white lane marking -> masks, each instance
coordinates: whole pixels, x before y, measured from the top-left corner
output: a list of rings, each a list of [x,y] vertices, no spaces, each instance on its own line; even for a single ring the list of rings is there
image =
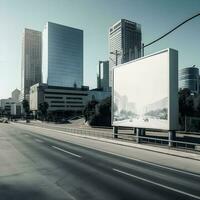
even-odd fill
[[[200,178],[200,175],[189,172],[179,170],[174,168],[169,168],[171,167],[164,166],[154,163],[153,163],[146,161],[135,158],[133,158],[126,156],[122,156],[118,154],[110,152],[103,151],[103,152],[108,153],[113,155],[122,157],[132,160],[136,161],[150,165],[165,169],[166,169],[177,172],[193,176]]]
[[[33,139],[36,141],[40,143],[44,143],[45,142],[39,139]]]
[[[121,157],[132,160],[136,161],[150,165],[173,171],[185,174],[193,176],[200,178],[200,175],[199,174],[195,174],[191,172],[188,172],[180,170],[173,168],[172,168],[158,164],[142,160],[135,158],[131,158],[133,157],[126,156],[111,152],[105,151],[101,149],[93,147],[88,146],[84,146],[92,149],[93,149],[109,154]],[[91,139],[93,138],[86,137],[81,136],[83,135],[77,136],[77,134],[74,134],[70,132],[63,131],[52,129],[41,127],[34,126],[30,125],[27,126],[31,127],[41,129],[52,131],[58,132],[66,134],[67,133],[75,137],[79,137]],[[26,126],[28,125],[21,124],[19,125]],[[134,147],[126,146],[132,148],[137,148],[135,147]],[[44,135],[45,134],[39,133],[40,135]],[[106,142],[109,143],[114,144],[116,143]],[[104,142],[100,140],[99,140],[97,141]],[[63,141],[62,139],[59,140]],[[185,159],[187,159],[186,157]],[[117,146],[117,143],[116,144]]]
[[[55,146],[51,146],[54,148],[58,150],[66,153],[74,156],[77,157],[81,158],[82,156],[79,155],[65,150]]]
[[[170,190],[184,195],[197,199],[199,199],[200,200],[200,196],[198,196],[182,191],[178,189],[173,188],[165,185],[163,185],[159,183],[157,183],[153,181],[151,181],[147,179],[131,174],[117,169],[113,168],[114,171],[125,175],[128,176],[132,177],[145,182],[156,185],[157,186]]]

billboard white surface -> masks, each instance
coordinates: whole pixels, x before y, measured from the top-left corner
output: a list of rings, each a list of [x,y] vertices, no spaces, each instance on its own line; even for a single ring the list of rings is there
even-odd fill
[[[113,77],[112,122],[113,126],[119,126],[143,128],[148,128],[168,130],[176,130],[178,125],[178,51],[171,49],[167,49],[157,53],[117,66],[113,68]]]

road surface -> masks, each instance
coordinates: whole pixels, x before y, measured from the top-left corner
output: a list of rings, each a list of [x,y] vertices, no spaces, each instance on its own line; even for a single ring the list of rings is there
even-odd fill
[[[137,155],[137,159],[129,159],[109,152],[106,148],[117,148],[122,151],[126,148],[115,145],[105,144],[105,152],[92,148],[88,148],[88,144],[104,147],[104,145],[92,140],[86,138],[82,139],[74,136],[65,136],[67,140],[63,141],[41,134],[46,131],[31,127],[27,128],[23,125],[0,124],[0,200],[82,200],[127,200],[154,199],[152,200],[173,199],[179,200],[188,199],[200,199],[200,173],[196,170],[194,173],[170,167],[144,162],[139,159],[140,155]],[[196,165],[198,170],[199,162],[186,159],[176,158],[163,155],[162,159],[168,159],[180,161],[180,166],[186,163],[185,167]],[[141,150],[141,155],[146,155],[149,159],[156,160],[162,160],[157,153]],[[56,135],[56,131],[52,130],[52,134]],[[134,153],[140,153],[136,149]]]

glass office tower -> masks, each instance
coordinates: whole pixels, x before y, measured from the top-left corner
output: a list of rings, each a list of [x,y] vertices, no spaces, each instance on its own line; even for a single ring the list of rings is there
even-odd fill
[[[81,87],[83,84],[83,31],[78,29],[57,24],[50,22],[48,22],[45,26],[43,33],[43,59],[42,63],[43,77],[43,81],[49,85],[53,86],[74,87]]]
[[[142,40],[141,25],[137,23],[124,19],[122,19],[109,28],[109,54],[110,52],[109,59],[109,84],[112,88],[112,67],[116,65],[124,63],[134,59],[141,57],[142,49]],[[116,56],[116,51],[117,53],[117,59]]]
[[[183,68],[179,70],[179,88],[182,89],[190,89],[191,92],[195,93],[199,93],[200,86],[200,82],[199,69],[196,67],[185,67],[187,68]]]
[[[23,99],[29,100],[29,95],[30,87],[35,84],[37,83],[41,83],[42,79],[42,33],[39,31],[29,29],[25,28],[23,35],[22,44],[22,50],[21,71],[21,88],[20,101],[25,100]]]

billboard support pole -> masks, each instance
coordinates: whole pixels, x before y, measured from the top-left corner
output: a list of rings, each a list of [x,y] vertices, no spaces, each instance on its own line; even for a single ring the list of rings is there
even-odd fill
[[[113,138],[118,138],[118,127],[117,126],[113,126]]]
[[[141,128],[137,128],[136,131],[136,143],[140,143],[140,138],[141,132]]]
[[[168,142],[169,140],[168,145],[169,147],[173,147],[173,140],[175,140],[176,135],[176,131],[172,130],[168,131]]]
[[[137,132],[137,128],[134,127],[133,129],[133,133],[135,136]]]
[[[145,136],[145,132],[146,132],[145,128],[142,128],[141,131],[141,135],[144,136]]]

